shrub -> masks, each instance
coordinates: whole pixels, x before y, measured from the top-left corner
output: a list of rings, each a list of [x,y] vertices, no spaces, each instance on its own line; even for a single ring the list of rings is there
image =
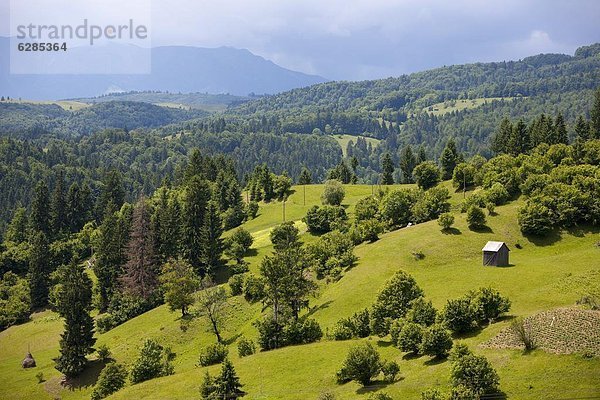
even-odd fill
[[[459,385],[452,387],[449,396],[449,400],[480,400],[479,394],[472,389],[463,385]]]
[[[352,339],[354,336],[354,332],[352,324],[349,318],[345,318],[338,321],[334,327],[332,333],[331,331],[330,337],[337,341],[346,340]]]
[[[400,371],[400,369],[398,363],[394,361],[386,361],[382,363],[381,370],[384,376],[384,378],[387,382],[391,383],[395,382],[397,376]]]
[[[238,341],[237,347],[238,349],[238,353],[239,357],[245,357],[251,355],[255,353],[256,349],[254,341],[253,341],[242,336]]]
[[[441,317],[448,328],[455,333],[462,333],[472,331],[476,326],[477,316],[469,298],[458,298],[460,299],[448,300],[441,314]]]
[[[475,182],[475,175],[477,171],[475,169],[472,165],[463,162],[456,165],[453,172],[452,181],[454,187],[461,188],[473,186]]]
[[[283,327],[272,318],[268,317],[256,321],[252,324],[257,328],[259,334],[258,339],[258,344],[262,350],[270,350],[285,346],[285,342],[283,336]]]
[[[500,182],[496,182],[489,188],[485,190],[485,197],[487,201],[492,203],[497,206],[504,204],[509,200],[510,196],[508,192],[504,186]]]
[[[13,272],[9,271],[5,273],[0,281],[0,330],[4,329],[19,322],[26,321],[29,317],[31,311],[30,307],[31,299],[28,280],[19,277]],[[2,260],[0,260],[0,265],[2,264]]]
[[[525,234],[540,236],[544,236],[552,229],[553,223],[552,213],[550,209],[540,202],[540,197],[535,197],[528,200],[523,207],[520,208],[518,212],[518,221],[521,231]]]
[[[402,328],[398,337],[397,346],[402,351],[416,354],[419,352],[421,343],[423,338],[423,328],[418,324],[411,322],[407,322]]]
[[[207,366],[217,364],[222,362],[227,357],[228,353],[228,349],[224,344],[219,343],[209,345],[202,349],[199,358],[199,366]]]
[[[369,196],[361,199],[356,203],[354,212],[355,220],[360,222],[370,220],[377,219],[378,215],[379,207],[379,203],[378,199],[373,196]]]
[[[388,226],[393,228],[405,225],[410,221],[412,216],[411,209],[416,200],[416,196],[415,192],[407,190],[393,190],[388,193],[382,198],[379,211],[382,219]]]
[[[468,209],[466,218],[469,228],[480,228],[485,226],[486,222],[486,218],[484,213],[481,208],[476,206],[472,206]]]
[[[485,287],[477,290],[466,295],[471,298],[472,306],[476,314],[477,321],[481,323],[486,322],[490,323],[496,319],[501,315],[509,311],[511,304],[510,300],[506,297],[502,296],[497,290],[489,287]]]
[[[238,206],[227,209],[222,215],[223,226],[225,230],[228,230],[237,227],[243,223],[246,218],[245,210],[241,206]]]
[[[421,346],[421,352],[424,354],[434,356],[438,358],[443,358],[447,356],[453,344],[451,336],[448,330],[442,324],[435,324],[424,330]]]
[[[448,230],[454,223],[455,218],[454,217],[452,213],[446,212],[447,213],[442,213],[438,218],[438,225],[444,230]]]
[[[537,346],[531,324],[525,322],[522,318],[518,318],[511,323],[511,330],[516,337],[519,341],[525,348],[525,350],[534,350]]]
[[[376,392],[378,393],[373,393],[369,395],[368,400],[393,400],[393,398],[391,396],[384,392]]]
[[[116,326],[111,314],[107,313],[105,313],[97,316],[95,319],[96,328],[99,333],[104,333]]]
[[[416,201],[411,208],[411,212],[413,216],[413,222],[418,223],[427,221],[438,218],[439,214],[450,211],[450,204],[446,201],[450,198],[448,190],[444,187],[435,187],[423,192],[419,192]]]
[[[377,376],[381,370],[381,365],[380,356],[377,350],[369,343],[362,343],[350,348],[342,367],[337,374],[337,380],[341,383],[354,380],[365,386],[369,384],[373,378]]]
[[[349,236],[338,231],[334,231],[321,236],[316,243],[308,245],[308,252],[314,264],[318,279],[328,276],[332,276],[336,274],[331,270],[337,269],[341,274],[341,270],[350,266],[358,259],[353,255],[354,244]]]
[[[322,338],[323,334],[321,329],[316,320],[308,318],[304,318],[306,319],[295,321],[284,326],[283,331],[283,345],[285,346],[289,345],[306,344],[318,341]]]
[[[397,319],[392,321],[390,325],[389,331],[392,341],[393,345],[397,345],[399,336],[402,329],[406,323],[407,322],[405,319],[401,318],[402,319]]]
[[[262,278],[252,274],[248,274],[244,280],[243,291],[245,299],[249,302],[252,303],[263,300],[265,296],[265,284]]]
[[[326,391],[328,392],[323,392],[319,395],[318,400],[334,400],[336,399],[335,395],[331,392]]]
[[[416,166],[413,171],[413,176],[418,186],[423,189],[426,190],[437,185],[440,181],[441,178],[439,169],[435,163],[431,161],[425,161]]]
[[[240,295],[243,293],[244,285],[244,276],[240,274],[237,274],[230,277],[228,283],[230,287],[232,296],[235,296]]]
[[[473,391],[476,395],[480,396],[486,394],[496,393],[498,389],[499,381],[498,375],[487,359],[485,357],[472,354],[467,354],[453,361],[451,369],[451,382],[454,387],[462,386]]]
[[[293,221],[288,221],[276,226],[271,230],[270,235],[270,239],[276,251],[282,250],[287,248],[291,245],[297,244],[299,240],[299,230],[295,225]]]
[[[109,348],[106,344],[101,344],[103,345],[98,346],[97,350],[98,358],[103,361],[107,361],[107,360],[111,359],[111,352]]]
[[[437,314],[437,310],[433,306],[431,301],[427,301],[421,297],[414,300],[410,302],[410,308],[406,314],[406,318],[408,321],[416,323],[426,327],[432,325],[435,321]]]
[[[427,389],[421,393],[421,400],[447,400],[447,397],[438,389]]]
[[[345,191],[343,187],[341,182],[337,180],[327,180],[325,183],[325,188],[321,198],[323,204],[328,205],[339,206],[342,202],[345,195]]]
[[[348,218],[344,208],[340,206],[326,206],[320,207],[315,205],[309,209],[306,216],[301,220],[306,223],[308,231],[312,233],[324,233],[329,232],[335,229],[344,229],[344,225]]]
[[[352,317],[340,319],[337,323],[331,336],[336,340],[347,340],[353,338],[363,338],[369,336],[371,332],[370,327],[370,317],[368,309],[364,309],[355,313]]]
[[[98,400],[103,399],[123,388],[126,382],[127,372],[123,365],[116,363],[108,363],[101,371],[91,396],[91,400]]]
[[[367,220],[363,220],[355,223],[350,232],[350,236],[355,244],[359,244],[367,241],[372,243],[378,240],[380,234],[384,232],[384,227],[382,223],[375,219],[369,219]]]
[[[139,356],[135,361],[132,366],[130,379],[133,384],[145,381],[151,379],[172,374],[173,372],[173,367],[171,362],[174,357],[173,353],[169,349],[162,346],[154,340],[149,339],[145,341]]]

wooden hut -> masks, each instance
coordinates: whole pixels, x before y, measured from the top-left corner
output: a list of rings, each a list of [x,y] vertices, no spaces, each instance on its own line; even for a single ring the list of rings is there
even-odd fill
[[[483,255],[483,266],[505,266],[509,265],[509,254],[510,250],[507,245],[503,242],[493,241],[488,241],[484,248],[482,249]]]

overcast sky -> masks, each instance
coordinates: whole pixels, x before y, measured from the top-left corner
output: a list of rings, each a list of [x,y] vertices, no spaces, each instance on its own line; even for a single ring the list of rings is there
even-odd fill
[[[532,54],[555,52],[572,54],[577,47],[600,41],[600,0],[530,0],[477,1],[461,0],[442,1],[424,0],[171,0],[166,1],[152,0],[152,45],[190,45],[202,47],[230,46],[247,49],[284,67],[333,79],[357,80],[394,76],[439,66],[480,61],[516,60]],[[8,19],[10,0],[0,0],[0,35],[9,36]],[[39,3],[56,4],[55,11],[62,14],[76,13],[66,0],[29,0]],[[110,9],[119,17],[120,8]]]

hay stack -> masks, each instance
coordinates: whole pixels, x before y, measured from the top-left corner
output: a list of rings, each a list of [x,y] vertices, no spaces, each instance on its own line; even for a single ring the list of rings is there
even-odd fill
[[[22,367],[25,368],[31,368],[36,367],[36,362],[30,352],[29,351],[24,359],[23,359],[22,363]]]

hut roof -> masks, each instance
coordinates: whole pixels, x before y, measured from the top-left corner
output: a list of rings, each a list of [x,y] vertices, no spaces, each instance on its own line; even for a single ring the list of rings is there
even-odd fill
[[[499,251],[500,249],[503,245],[507,247],[507,250],[511,251],[510,250],[507,245],[503,242],[493,241],[488,241],[487,243],[482,250],[482,251],[486,251],[495,252]]]

